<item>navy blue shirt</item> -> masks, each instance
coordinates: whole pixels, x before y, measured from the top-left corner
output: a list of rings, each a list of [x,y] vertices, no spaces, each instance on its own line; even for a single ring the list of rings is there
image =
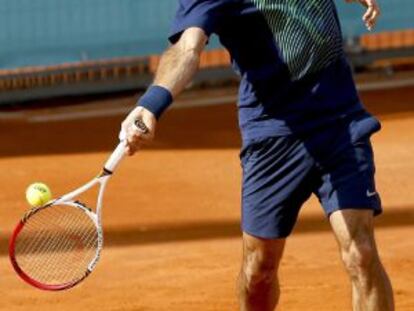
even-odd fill
[[[350,67],[344,56],[340,26],[335,6],[333,0],[179,0],[179,5],[169,38],[172,43],[176,42],[184,30],[190,27],[201,27],[209,37],[214,32],[230,53],[233,67],[241,78],[239,94],[239,121],[243,140],[248,140],[272,136],[287,135],[312,130],[325,126],[354,114],[366,113],[358,97]]]

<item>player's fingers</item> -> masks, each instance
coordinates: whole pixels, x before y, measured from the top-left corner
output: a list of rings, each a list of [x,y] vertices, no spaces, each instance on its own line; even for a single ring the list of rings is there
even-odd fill
[[[137,145],[142,143],[147,138],[143,137],[146,135],[140,131],[133,126],[130,126],[127,130],[126,140],[128,145]]]
[[[125,154],[129,156],[133,155],[133,153],[130,146],[127,144],[125,147]]]
[[[128,155],[132,155],[140,149],[143,143],[143,141],[141,137],[140,138],[140,133],[135,133],[135,130],[131,129],[127,135],[126,142],[126,152]],[[131,131],[133,132],[131,135]]]
[[[145,144],[151,142],[155,136],[156,120],[152,113],[147,111],[141,107],[136,107],[128,116],[123,122],[121,126],[120,140],[124,140],[126,145],[125,152],[128,155],[132,155],[138,150]]]
[[[137,127],[135,123],[134,118],[128,117],[122,124],[120,136],[120,139],[122,135],[124,137],[123,138],[130,142],[137,141],[143,139],[144,135],[147,132]]]
[[[372,5],[369,5],[364,15],[363,16],[363,20],[364,22],[368,22],[371,18],[374,12],[374,9]]]
[[[128,155],[133,155],[139,148],[141,143],[140,140],[139,136],[135,135],[133,128],[131,131],[131,127],[123,124],[121,132],[124,133],[125,149],[125,154]]]
[[[370,30],[375,27],[377,20],[378,17],[380,13],[378,12],[380,11],[375,11],[373,16],[370,22]]]
[[[153,135],[149,132],[144,132],[135,127],[132,129],[132,133],[129,138],[130,142],[132,143],[134,142],[141,145],[150,143],[153,139]]]
[[[369,1],[368,4],[368,8],[366,12],[363,17],[363,21],[364,21],[368,29],[371,30],[374,26],[376,22],[376,20],[380,13],[379,10],[379,8],[375,1]]]
[[[127,144],[125,149],[125,153],[129,156],[130,156],[134,155],[138,150],[139,152],[140,147],[136,145],[133,145]]]
[[[381,14],[380,8],[376,2],[377,1],[373,1],[372,3],[374,10],[371,20],[371,27],[374,27],[376,23],[378,18]]]

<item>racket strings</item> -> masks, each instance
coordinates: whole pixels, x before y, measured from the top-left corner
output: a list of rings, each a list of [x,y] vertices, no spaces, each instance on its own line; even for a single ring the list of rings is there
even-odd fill
[[[88,267],[96,256],[98,245],[98,236],[95,224],[89,216],[79,208],[66,205],[60,205],[42,209],[37,213],[28,218],[16,241],[16,248],[15,256],[19,266],[28,276],[37,281],[42,283],[51,285],[75,282],[83,277],[87,271]]]
[[[45,279],[54,279],[57,271],[53,266],[57,259],[59,262],[59,271],[62,279],[70,279],[69,273],[73,268],[73,273],[78,274],[74,269],[73,263],[81,263],[83,258],[79,252],[79,242],[74,240],[74,231],[78,228],[72,227],[70,231],[66,232],[62,231],[62,226],[71,225],[59,222],[60,228],[48,232],[44,230],[39,235],[36,240],[26,253],[24,247],[18,250],[30,256],[26,259],[31,261],[31,266],[24,269],[26,270],[30,269],[34,277],[34,269],[40,268],[30,255],[33,254],[38,258],[38,261],[42,261],[42,267],[47,267],[46,271],[37,270],[37,280],[39,277],[39,272],[43,273]],[[86,268],[82,267],[80,272],[83,273]],[[87,240],[84,245],[88,245]],[[54,257],[50,255],[54,253]],[[22,265],[21,260],[20,261],[20,265]],[[86,233],[91,234],[92,232]],[[69,267],[72,269],[67,269]]]

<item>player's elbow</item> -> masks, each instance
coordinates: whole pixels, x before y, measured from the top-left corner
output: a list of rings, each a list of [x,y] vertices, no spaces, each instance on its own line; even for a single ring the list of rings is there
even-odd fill
[[[198,60],[206,44],[208,38],[207,37],[202,29],[193,27],[184,31],[179,40],[174,46],[174,48],[179,55],[184,58],[189,59]]]

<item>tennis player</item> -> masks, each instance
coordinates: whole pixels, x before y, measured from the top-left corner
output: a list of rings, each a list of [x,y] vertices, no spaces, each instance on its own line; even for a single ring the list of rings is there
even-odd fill
[[[394,310],[391,284],[379,257],[374,237],[373,216],[382,213],[381,205],[374,181],[374,162],[370,136],[380,129],[380,123],[366,111],[357,93],[349,65],[344,55],[340,25],[333,0],[180,0],[169,39],[172,45],[163,54],[153,84],[139,100],[136,107],[121,125],[127,134],[127,153],[133,155],[146,142],[153,140],[157,121],[165,110],[192,79],[198,68],[200,56],[212,33],[216,34],[230,53],[234,69],[241,77],[238,106],[240,126],[243,144],[240,156],[243,169],[242,210],[243,247],[243,261],[239,279],[240,310],[274,310],[279,299],[278,270],[285,243],[295,224],[300,208],[313,192],[318,197],[329,220],[338,243],[341,256],[352,283],[353,310]],[[376,0],[358,0],[367,8],[363,19],[368,29],[373,28],[380,12]],[[149,129],[149,134],[139,133],[132,124],[137,118],[142,119]]]

